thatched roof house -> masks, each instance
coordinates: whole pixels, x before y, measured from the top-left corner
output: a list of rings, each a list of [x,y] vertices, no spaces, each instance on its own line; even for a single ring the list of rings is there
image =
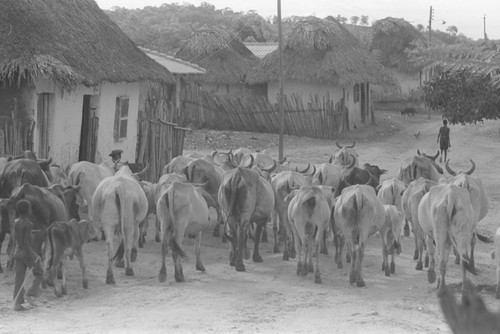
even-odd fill
[[[226,30],[218,27],[208,28],[204,27],[194,32],[190,38],[178,51],[175,55],[175,57],[198,65],[207,70],[201,81],[205,83],[215,85],[225,85],[228,89],[231,85],[244,83],[247,74],[257,62],[257,58],[237,37]]]
[[[0,115],[14,118],[11,123],[18,119],[30,119],[35,122],[34,132],[30,133],[32,144],[28,146],[36,151],[39,157],[51,156],[59,164],[68,164],[80,160],[101,161],[109,158],[108,153],[113,149],[123,149],[123,159],[135,160],[137,137],[137,124],[139,105],[139,87],[145,81],[173,84],[175,80],[168,70],[144,54],[92,0],[0,0]],[[9,125],[3,121],[0,128],[6,132]]]
[[[132,82],[146,80],[155,80],[173,83],[173,77],[161,66],[147,57],[135,45],[99,7],[93,0],[50,0],[38,1],[16,0],[2,0],[1,8],[2,16],[2,27],[0,31],[0,82],[5,79],[18,81],[24,77],[48,76],[58,84],[67,87],[81,84],[92,86],[104,81],[115,82]]]
[[[359,42],[340,22],[324,20],[314,17],[308,17],[295,24],[284,40],[283,57],[285,78],[307,81],[339,84],[343,86],[364,82],[377,83],[392,82],[391,76],[377,60],[361,47]],[[278,80],[278,49],[264,57],[257,68],[248,78],[250,83],[260,83]]]

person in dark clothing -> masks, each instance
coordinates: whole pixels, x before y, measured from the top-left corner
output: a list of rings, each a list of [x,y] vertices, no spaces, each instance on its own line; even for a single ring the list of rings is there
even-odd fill
[[[19,311],[26,309],[23,307],[25,290],[28,296],[38,297],[39,293],[39,285],[43,273],[40,258],[33,252],[32,245],[32,235],[33,223],[28,219],[31,212],[31,206],[29,202],[25,200],[20,200],[16,205],[17,217],[13,226],[15,241],[17,245],[14,257],[15,261],[15,283],[13,296],[14,310]],[[27,270],[33,268],[31,272],[34,276],[29,285],[25,284],[25,278]]]
[[[444,126],[440,127],[439,132],[437,138],[437,142],[439,143],[440,147],[440,157],[439,162],[442,162],[443,152],[444,154],[444,160],[446,163],[447,159],[447,152],[449,147],[451,147],[450,138],[450,128],[447,127],[448,122],[445,118],[443,121],[443,125]]]

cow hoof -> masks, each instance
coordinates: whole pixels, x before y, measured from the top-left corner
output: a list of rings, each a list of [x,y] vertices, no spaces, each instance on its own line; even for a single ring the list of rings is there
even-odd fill
[[[306,263],[302,263],[301,266],[301,276],[307,276],[308,272],[307,264]]]
[[[263,260],[261,256],[259,255],[261,254],[255,254],[257,255],[253,255],[252,259],[254,263],[255,262],[258,263],[263,262]]]
[[[261,240],[262,243],[268,243],[268,239],[267,234],[263,234]]]
[[[63,295],[67,295],[67,288],[64,286],[62,286],[61,289],[61,291]]]
[[[434,269],[429,269],[428,272],[427,277],[428,275],[428,282],[432,284],[433,283],[436,281],[436,275]]]
[[[339,269],[343,269],[343,263],[342,262],[338,262],[337,264],[337,268]]]
[[[137,259],[137,248],[133,247],[135,248],[132,248],[131,253],[131,262],[135,262]]]
[[[62,298],[63,297],[63,293],[60,291],[55,291],[55,296],[58,298]]]
[[[425,257],[425,261],[424,265],[426,269],[427,268],[429,267],[429,257],[427,254]]]
[[[157,243],[161,242],[161,239],[158,234],[157,236],[156,234],[155,238],[155,242],[159,242]]]
[[[325,247],[321,249],[320,252],[322,254],[329,255],[328,251],[329,250]]]
[[[357,280],[356,283],[357,287],[365,287],[366,285],[363,279],[361,278]]]
[[[84,289],[88,289],[88,280],[84,279],[86,280],[82,280],[82,285]]]
[[[295,248],[292,248],[290,251],[290,258],[295,259],[296,257],[296,252]]]
[[[95,242],[99,241],[99,239],[97,236],[92,239],[90,240]]]
[[[279,247],[276,245],[275,244],[273,251],[275,254],[280,252]],[[1,267],[0,269],[1,271]]]
[[[227,243],[227,238],[226,234],[223,234],[222,239],[222,243]]]
[[[134,273],[133,268],[129,267],[130,268],[126,268],[125,271],[125,275],[128,276],[134,276]]]
[[[120,268],[124,268],[125,264],[124,266],[124,262],[123,259],[119,259],[121,260],[116,260],[115,265],[115,267]]]
[[[297,268],[296,272],[297,276],[300,276],[301,272],[301,263],[299,262],[297,262]]]
[[[308,263],[307,266],[307,271],[310,272],[314,272],[314,267],[312,263]]]
[[[3,273],[4,272],[0,264],[0,273]]]
[[[418,263],[417,261],[416,270],[422,271],[420,270],[423,270],[423,264],[420,260]]]
[[[175,278],[176,282],[185,282],[185,279],[183,275],[175,275]]]
[[[158,278],[160,283],[162,283],[166,281],[166,275],[167,277],[166,270],[167,269],[161,269],[159,273],[159,274]]]
[[[346,254],[346,263],[351,263],[351,256],[348,254]]]
[[[385,275],[386,277],[390,277],[390,271],[389,270],[385,270]]]
[[[391,274],[395,274],[395,263],[393,262],[391,262],[390,266],[390,270]]]
[[[116,285],[115,280],[112,274],[110,275],[109,273],[106,278],[106,284],[111,285],[115,285],[115,283]]]
[[[385,271],[385,262],[383,262],[382,265],[382,271]]]
[[[218,227],[214,229],[212,235],[217,238],[221,236],[220,235],[219,228]]]
[[[106,240],[106,237],[104,232],[101,232],[101,240],[104,241]]]
[[[289,261],[289,257],[287,253],[286,255],[284,252],[282,259],[284,261]]]
[[[419,253],[418,249],[415,249],[414,253],[413,260],[418,260],[419,258]]]
[[[318,274],[319,275],[315,275],[315,283],[319,284],[323,283],[322,282],[320,275]]]
[[[235,265],[235,267],[236,271],[241,272],[245,272],[246,270],[245,265],[243,263],[239,263]]]
[[[204,266],[202,265],[204,264],[196,264],[196,270],[199,271],[204,272],[206,271]]]

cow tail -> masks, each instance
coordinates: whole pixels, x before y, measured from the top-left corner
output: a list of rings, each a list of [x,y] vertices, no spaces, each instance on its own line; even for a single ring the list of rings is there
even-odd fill
[[[186,254],[179,244],[177,243],[176,238],[176,232],[177,230],[174,225],[176,221],[174,215],[174,203],[175,191],[175,187],[171,187],[171,191],[165,193],[165,199],[168,206],[170,219],[170,223],[168,227],[167,227],[170,232],[170,246],[173,253],[177,253],[183,258],[187,258]]]
[[[124,226],[123,219],[125,216],[125,207],[121,201],[120,194],[119,195],[120,190],[117,190],[115,194],[115,202],[118,209],[118,220],[120,225],[122,238],[121,237],[121,242],[112,260],[119,259],[123,258],[124,254],[124,240],[125,236],[124,231]]]
[[[355,245],[359,247],[360,241],[359,217],[358,214],[359,212],[362,208],[363,201],[362,197],[362,193],[358,191],[357,190],[353,199],[353,207],[355,215],[355,222],[354,227],[352,233],[353,240]]]

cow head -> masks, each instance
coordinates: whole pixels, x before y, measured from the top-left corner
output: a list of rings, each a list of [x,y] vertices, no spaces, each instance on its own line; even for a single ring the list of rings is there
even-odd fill
[[[72,219],[69,224],[74,224],[77,228],[78,233],[82,241],[83,242],[87,243],[96,238],[97,236],[97,231],[93,223],[90,222],[86,220],[82,220],[78,222],[76,219]]]
[[[386,169],[380,169],[378,166],[369,164],[370,163],[365,163],[363,167],[377,182],[378,184],[380,181],[380,176],[388,172],[387,171]]]
[[[447,171],[450,175],[455,176],[462,173],[465,174],[470,175],[474,172],[475,168],[475,164],[473,160],[471,159],[469,159],[472,165],[470,169],[469,170],[465,172],[463,171],[459,171],[457,172],[452,169],[451,168],[449,165],[450,160],[448,159],[445,164],[445,167]]]
[[[426,158],[430,160],[435,169],[437,170],[439,174],[443,174],[443,170],[435,161],[439,155],[439,151],[437,151],[436,155],[432,156],[425,153],[421,152],[417,149],[417,155],[420,157]]]

